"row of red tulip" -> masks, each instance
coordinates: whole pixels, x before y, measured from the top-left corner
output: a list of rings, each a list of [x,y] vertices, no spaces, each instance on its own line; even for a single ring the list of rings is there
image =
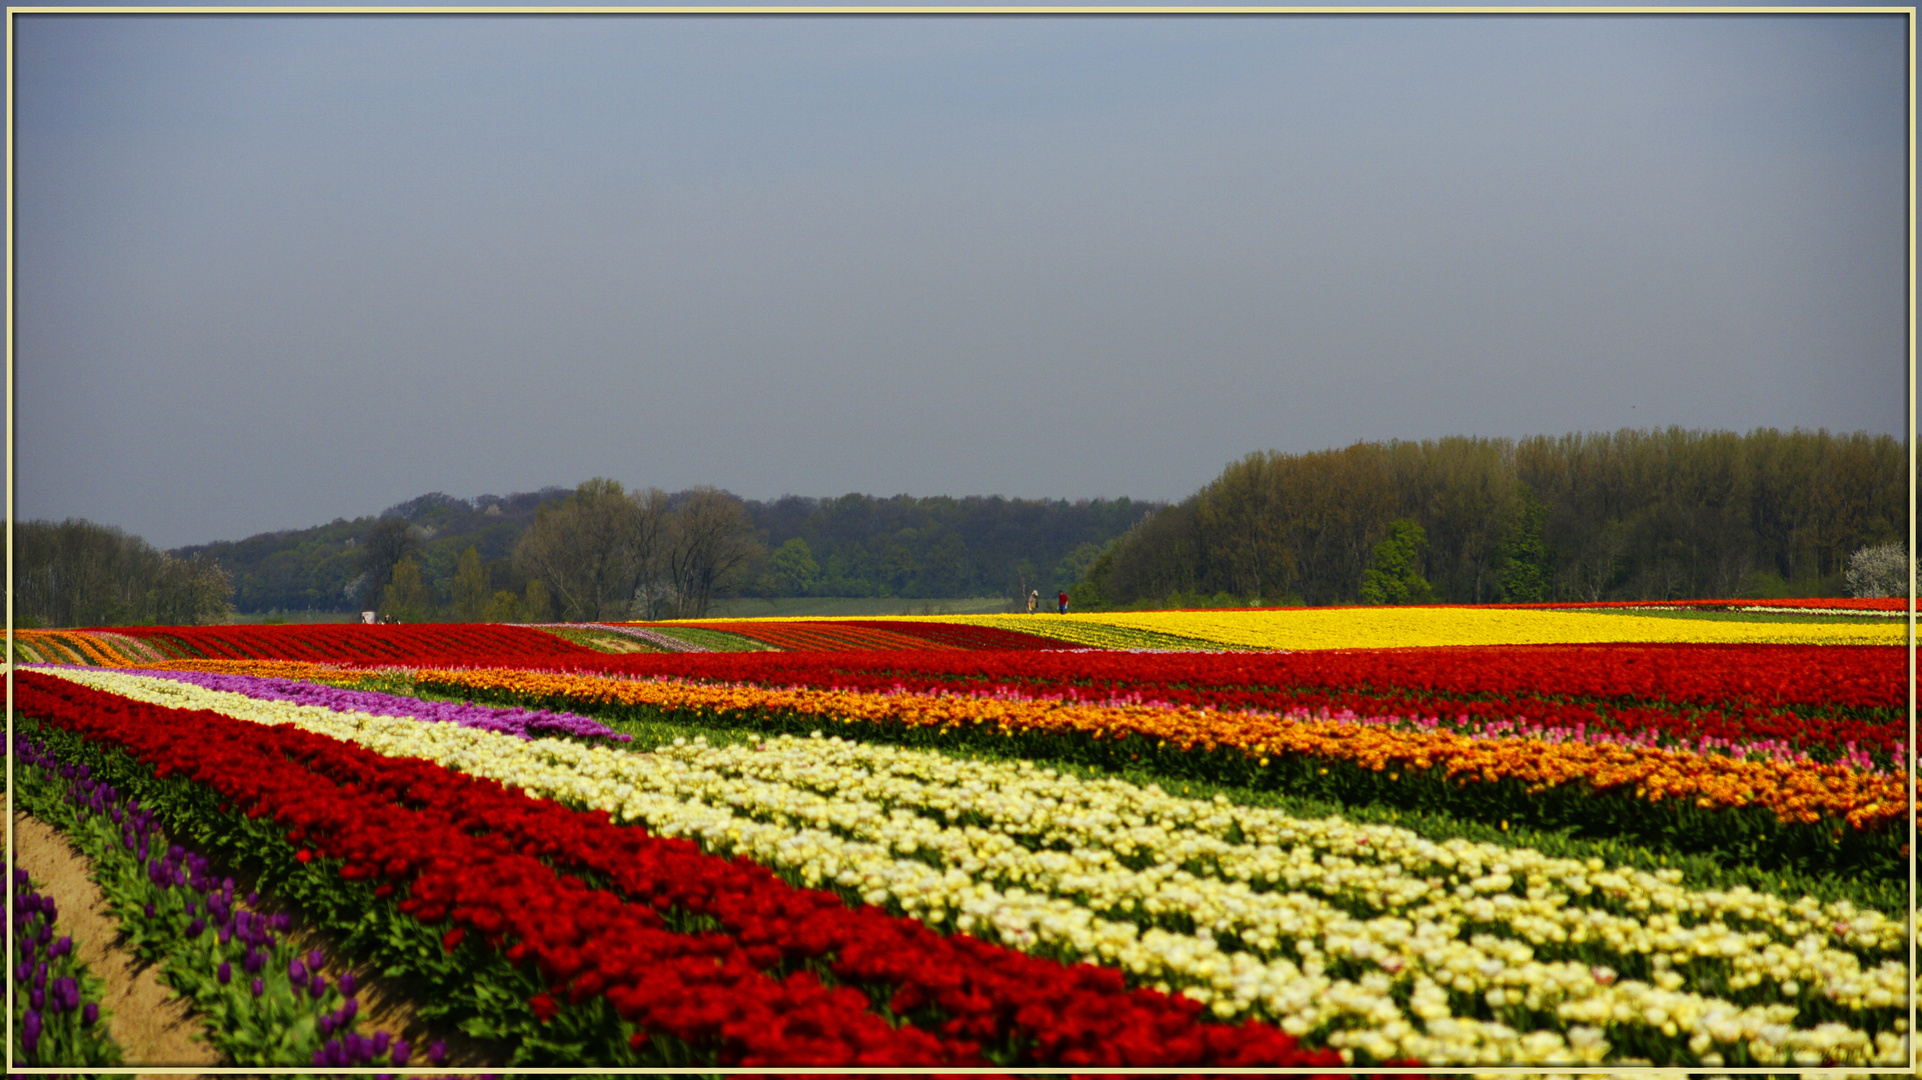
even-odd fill
[[[1192,1000],[1127,987],[1119,971],[1031,957],[959,935],[949,938],[874,908],[849,908],[834,894],[791,887],[761,866],[707,856],[689,841],[666,839],[415,759],[390,758],[287,726],[262,727],[212,713],[148,705],[30,672],[19,672],[16,688],[20,712],[128,752],[161,775],[185,775],[249,817],[271,817],[312,857],[338,861],[343,877],[380,882],[379,895],[401,895],[399,906],[429,926],[449,922],[448,948],[473,935],[515,962],[532,961],[553,988],[529,1004],[537,1015],[552,1015],[559,1002],[604,997],[632,1026],[636,1041],[658,1032],[708,1050],[731,1065],[982,1065],[992,1061],[1079,1066],[1271,1066],[1339,1064],[1332,1051],[1306,1051],[1268,1025],[1206,1023]],[[703,917],[722,931],[683,935],[667,928],[661,910]],[[913,1022],[897,1027],[876,1010],[882,1007]],[[583,871],[611,884],[599,890],[580,881]],[[824,985],[812,971],[829,970],[842,986]],[[874,999],[850,987],[878,988]]]

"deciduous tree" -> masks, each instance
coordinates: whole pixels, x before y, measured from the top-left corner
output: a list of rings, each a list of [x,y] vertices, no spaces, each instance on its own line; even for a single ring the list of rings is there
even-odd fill
[[[521,606],[520,617],[522,621],[533,623],[543,623],[552,621],[554,617],[550,594],[540,578],[529,578]]]
[[[481,622],[489,600],[489,575],[480,558],[477,548],[470,546],[460,556],[452,585],[452,606],[454,619],[459,622]]]
[[[1865,547],[1852,554],[1846,574],[1846,581],[1851,597],[1907,597],[1914,561],[1907,557],[1904,543],[1896,542],[1872,547]]]
[[[806,541],[799,537],[793,537],[783,544],[769,557],[767,571],[772,591],[770,595],[788,597],[805,596],[815,585],[821,572]]]
[[[375,521],[360,545],[359,564],[362,582],[360,600],[364,608],[372,608],[383,595],[385,586],[392,580],[395,568],[402,559],[417,553],[420,548],[420,532],[405,519],[397,516],[385,516]]]
[[[491,623],[508,623],[521,621],[521,600],[515,593],[509,590],[499,590],[494,593],[483,611],[480,621]]]
[[[232,581],[220,563],[202,552],[180,557],[158,551],[142,539],[115,528],[78,518],[61,522],[31,521],[16,523],[12,590],[15,617],[20,625],[59,626],[98,626],[136,624],[193,624],[219,622],[231,613]]]
[[[383,592],[381,610],[401,623],[418,623],[427,621],[434,615],[435,599],[432,592],[422,579],[419,567],[412,555],[405,555],[395,566],[390,580]]]
[[[714,597],[733,587],[737,574],[758,552],[741,499],[713,487],[700,487],[679,494],[665,528],[664,561],[668,584],[677,614],[685,619],[703,617]]]
[[[1364,604],[1403,604],[1428,602],[1432,597],[1430,586],[1421,573],[1421,557],[1427,546],[1425,530],[1413,520],[1401,519],[1390,523],[1387,536],[1373,547],[1372,566],[1364,572],[1358,596]]]
[[[541,581],[554,600],[563,620],[594,621],[627,617],[657,555],[663,499],[653,490],[631,497],[617,481],[597,477],[583,483],[562,504],[543,506],[515,549],[514,558],[532,576]]]

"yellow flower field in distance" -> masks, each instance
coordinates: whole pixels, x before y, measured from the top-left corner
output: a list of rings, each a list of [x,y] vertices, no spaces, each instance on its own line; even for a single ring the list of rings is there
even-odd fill
[[[1906,623],[1895,620],[1861,623],[1746,622],[1668,618],[1597,612],[1412,606],[1178,611],[902,616],[868,617],[873,620],[967,623],[1051,636],[1071,625],[1155,632],[1226,647],[1286,650],[1523,644],[1682,643],[1905,644]],[[832,616],[778,621],[841,621]]]

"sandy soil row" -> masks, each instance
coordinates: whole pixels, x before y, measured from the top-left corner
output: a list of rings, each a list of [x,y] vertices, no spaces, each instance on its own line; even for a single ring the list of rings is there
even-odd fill
[[[54,898],[58,914],[57,931],[74,937],[77,954],[92,972],[105,980],[107,988],[102,1004],[111,1036],[121,1046],[127,1066],[218,1067],[219,1057],[204,1040],[204,1026],[160,979],[156,965],[142,962],[116,944],[120,929],[100,892],[88,875],[88,860],[49,825],[21,812],[13,817],[15,848],[11,865],[26,869],[43,891]]]
[[[220,1067],[220,1055],[206,1042],[203,1022],[159,978],[158,965],[142,962],[118,945],[119,926],[90,876],[88,859],[51,826],[22,812],[14,814],[15,848],[11,865],[24,868],[58,906],[57,932],[73,935],[78,956],[107,983],[102,1005],[111,1036],[121,1046],[126,1067]],[[385,1029],[409,1040],[417,1049],[416,1066],[425,1066],[424,1047],[435,1036],[419,1021],[396,984],[356,968],[361,1008],[358,1030],[364,1033]],[[500,1059],[499,1048],[489,1048],[457,1035],[446,1038],[450,1066],[486,1067],[489,1059]],[[291,940],[301,949],[317,948],[336,956],[328,941],[310,931],[295,931]],[[334,981],[345,968],[334,963],[325,972]],[[183,1074],[153,1074],[178,1080]]]

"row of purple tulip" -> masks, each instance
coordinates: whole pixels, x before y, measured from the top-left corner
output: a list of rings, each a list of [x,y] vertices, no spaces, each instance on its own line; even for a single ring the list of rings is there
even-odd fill
[[[117,1051],[99,1022],[100,1008],[97,1000],[98,984],[88,979],[89,993],[83,993],[84,970],[80,968],[71,935],[54,936],[59,913],[54,898],[36,891],[26,869],[14,869],[11,914],[13,934],[12,969],[16,1010],[15,1048],[22,1063],[117,1064]]]
[[[168,678],[209,689],[237,693],[260,700],[272,700],[432,722],[442,722],[530,739],[540,736],[570,736],[627,741],[632,738],[587,717],[566,712],[431,701],[371,691],[343,689],[295,680],[257,676],[164,670],[126,669],[127,673]]]
[[[151,944],[162,956],[168,982],[201,1009],[226,1012],[225,1018],[207,1016],[218,1047],[223,1036],[241,1028],[277,1037],[312,1016],[319,1042],[307,1042],[312,1065],[324,1067],[388,1064],[405,1067],[413,1058],[413,1047],[387,1031],[364,1036],[354,1030],[360,1007],[356,977],[347,969],[329,981],[327,957],[317,948],[302,954],[289,941],[295,921],[288,912],[263,913],[259,893],[237,894],[233,878],[218,875],[208,858],[181,845],[167,843],[152,815],[111,786],[93,777],[87,765],[63,763],[42,743],[17,733],[14,746],[23,788],[43,778],[65,781],[61,794],[74,819],[67,835],[88,854],[112,901],[132,894],[114,883],[134,883],[141,893],[119,916],[133,923],[133,941]],[[16,912],[16,940],[24,948],[49,935],[53,917],[52,900],[32,899],[29,912]],[[16,979],[41,980],[46,966],[33,967],[18,958]],[[446,1062],[445,1044],[435,1041],[425,1055],[435,1067]],[[42,947],[51,957],[72,952],[69,938]],[[58,979],[48,990],[48,1002],[72,1000]],[[247,979],[245,996],[226,993],[236,976]],[[41,1059],[50,1064],[81,1064],[64,1053]],[[83,1006],[80,1018],[89,1026],[97,1015],[96,1005]],[[301,1065],[301,1060],[239,1061],[241,1064]],[[43,912],[46,920],[37,931],[22,918]],[[280,1044],[278,1037],[251,1039],[255,1047]],[[39,1020],[22,1023],[23,1032],[39,1033]]]

